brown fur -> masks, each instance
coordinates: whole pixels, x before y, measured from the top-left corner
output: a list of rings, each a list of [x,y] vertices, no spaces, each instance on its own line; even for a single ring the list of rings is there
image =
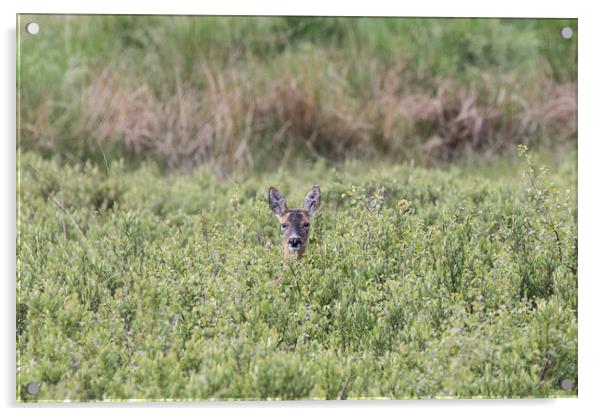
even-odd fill
[[[302,228],[304,224],[309,224],[310,220],[310,215],[305,210],[299,209],[287,209],[279,218],[281,225],[285,224],[292,229],[298,228]],[[289,250],[287,238],[283,238],[283,253],[285,258],[296,257],[298,259],[302,259],[307,247],[307,242],[309,235],[309,230],[307,230],[305,237],[301,236],[302,242],[301,250],[293,251]]]
[[[307,248],[309,238],[310,222],[313,215],[319,210],[320,204],[320,190],[318,186],[314,186],[307,195],[305,199],[303,208],[297,208],[289,209],[286,204],[285,200],[276,188],[270,187],[268,191],[268,201],[272,210],[279,220],[283,234],[283,253],[285,258],[296,257],[298,259],[302,259]]]

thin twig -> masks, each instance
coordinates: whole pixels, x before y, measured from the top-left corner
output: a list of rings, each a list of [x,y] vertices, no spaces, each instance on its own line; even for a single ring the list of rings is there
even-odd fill
[[[68,213],[64,205],[53,195],[51,195],[51,197],[55,203],[59,206],[62,212],[62,216],[63,220],[65,212],[69,217],[71,221],[77,229],[81,234],[82,236],[85,235],[81,228],[79,226],[70,213]],[[64,221],[63,222],[63,230],[65,237],[66,238],[67,238],[66,229]]]
[[[352,375],[350,375],[345,382],[338,395],[337,400],[345,400],[347,396],[347,392],[346,391],[349,384],[352,378]]]
[[[101,142],[99,141],[97,141],[98,144],[100,148],[104,160],[107,173],[108,175],[109,173],[109,166],[107,158]]]
[[[52,197],[54,201],[59,207],[61,211],[61,221],[63,232],[64,237],[67,241],[68,237],[67,230],[65,222],[65,208],[63,204],[57,199],[53,196]]]
[[[295,283],[295,286],[299,295],[300,298],[301,296],[301,290],[299,286],[298,281],[297,275],[290,262],[287,262],[287,264],[289,268],[293,274]]]

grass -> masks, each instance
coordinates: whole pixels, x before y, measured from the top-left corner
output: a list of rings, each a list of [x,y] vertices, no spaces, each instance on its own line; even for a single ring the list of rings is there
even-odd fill
[[[491,19],[108,16],[21,15],[17,67],[19,99],[17,273],[17,401],[39,401],[321,399],[468,397],[573,397],[577,395],[577,309],[576,102],[577,20]],[[322,210],[312,222],[309,249],[303,262],[282,261],[280,229],[267,204],[267,188],[275,184],[292,205],[299,205],[313,183],[322,186]],[[23,25],[33,19],[41,25],[38,36],[26,36]],[[562,41],[558,32],[569,25],[576,37]],[[27,394],[28,383],[41,383],[39,395]]]
[[[44,158],[32,151],[19,154],[17,271],[17,388],[19,401],[266,399],[309,399],[577,396],[577,260],[575,151],[544,169],[541,160],[521,149],[521,161],[498,161],[500,175],[482,175],[482,166],[448,166],[444,171],[397,163],[371,166],[362,161],[348,162],[344,170],[331,169],[325,163],[251,176],[235,175],[221,181],[205,167],[189,175],[163,175],[157,165],[143,163],[136,170],[110,158],[107,164],[64,163],[60,157]],[[279,227],[267,204],[267,187],[276,184],[292,204],[298,204],[312,183],[321,184],[322,210],[312,222],[309,248],[304,262],[282,263]],[[27,395],[25,385],[42,382],[39,396]],[[559,386],[567,378],[575,388],[565,392]]]
[[[23,24],[33,19],[41,24],[41,34],[29,37],[20,26],[18,73],[21,115],[19,147],[70,163],[122,158],[134,166],[146,160],[157,162],[165,170],[191,171],[202,165],[221,176],[242,170],[255,172],[294,164],[296,159],[324,160],[329,166],[342,166],[347,159],[384,160],[389,162],[454,160],[475,154],[496,155],[515,148],[518,143],[543,147],[563,146],[576,138],[576,116],[577,20],[494,19],[358,18],[117,16],[24,16],[19,19]],[[560,28],[569,25],[576,35],[571,41],[559,38]]]

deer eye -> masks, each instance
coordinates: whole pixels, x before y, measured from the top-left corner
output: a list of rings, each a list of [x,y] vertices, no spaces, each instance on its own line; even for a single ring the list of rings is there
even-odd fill
[[[286,223],[282,223],[281,225],[282,229],[283,229],[287,228],[287,224]]]
[[[311,225],[308,223],[304,223],[303,226],[305,228],[307,228]]]

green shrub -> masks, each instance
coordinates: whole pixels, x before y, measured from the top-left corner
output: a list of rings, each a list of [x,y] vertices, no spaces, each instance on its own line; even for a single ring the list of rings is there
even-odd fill
[[[145,165],[134,171],[115,161],[104,166],[62,164],[25,151],[19,159],[17,270],[18,399],[22,401],[103,400],[301,399],[306,398],[523,397],[577,395],[577,271],[574,154],[551,174],[539,169],[531,156],[525,156],[523,180],[513,173],[487,179],[478,169],[451,167],[445,171],[396,164],[372,168],[363,164],[350,164],[345,171],[330,170],[319,164],[312,170],[287,171],[221,181],[204,169],[187,176],[162,176],[156,167]],[[320,183],[323,193],[322,210],[313,221],[308,252],[304,262],[283,263],[279,228],[267,206],[266,187],[277,184],[292,205],[300,203],[309,184]],[[24,387],[31,382],[42,382],[38,397],[27,395]],[[559,384],[566,378],[576,383],[573,391],[562,391]]]

